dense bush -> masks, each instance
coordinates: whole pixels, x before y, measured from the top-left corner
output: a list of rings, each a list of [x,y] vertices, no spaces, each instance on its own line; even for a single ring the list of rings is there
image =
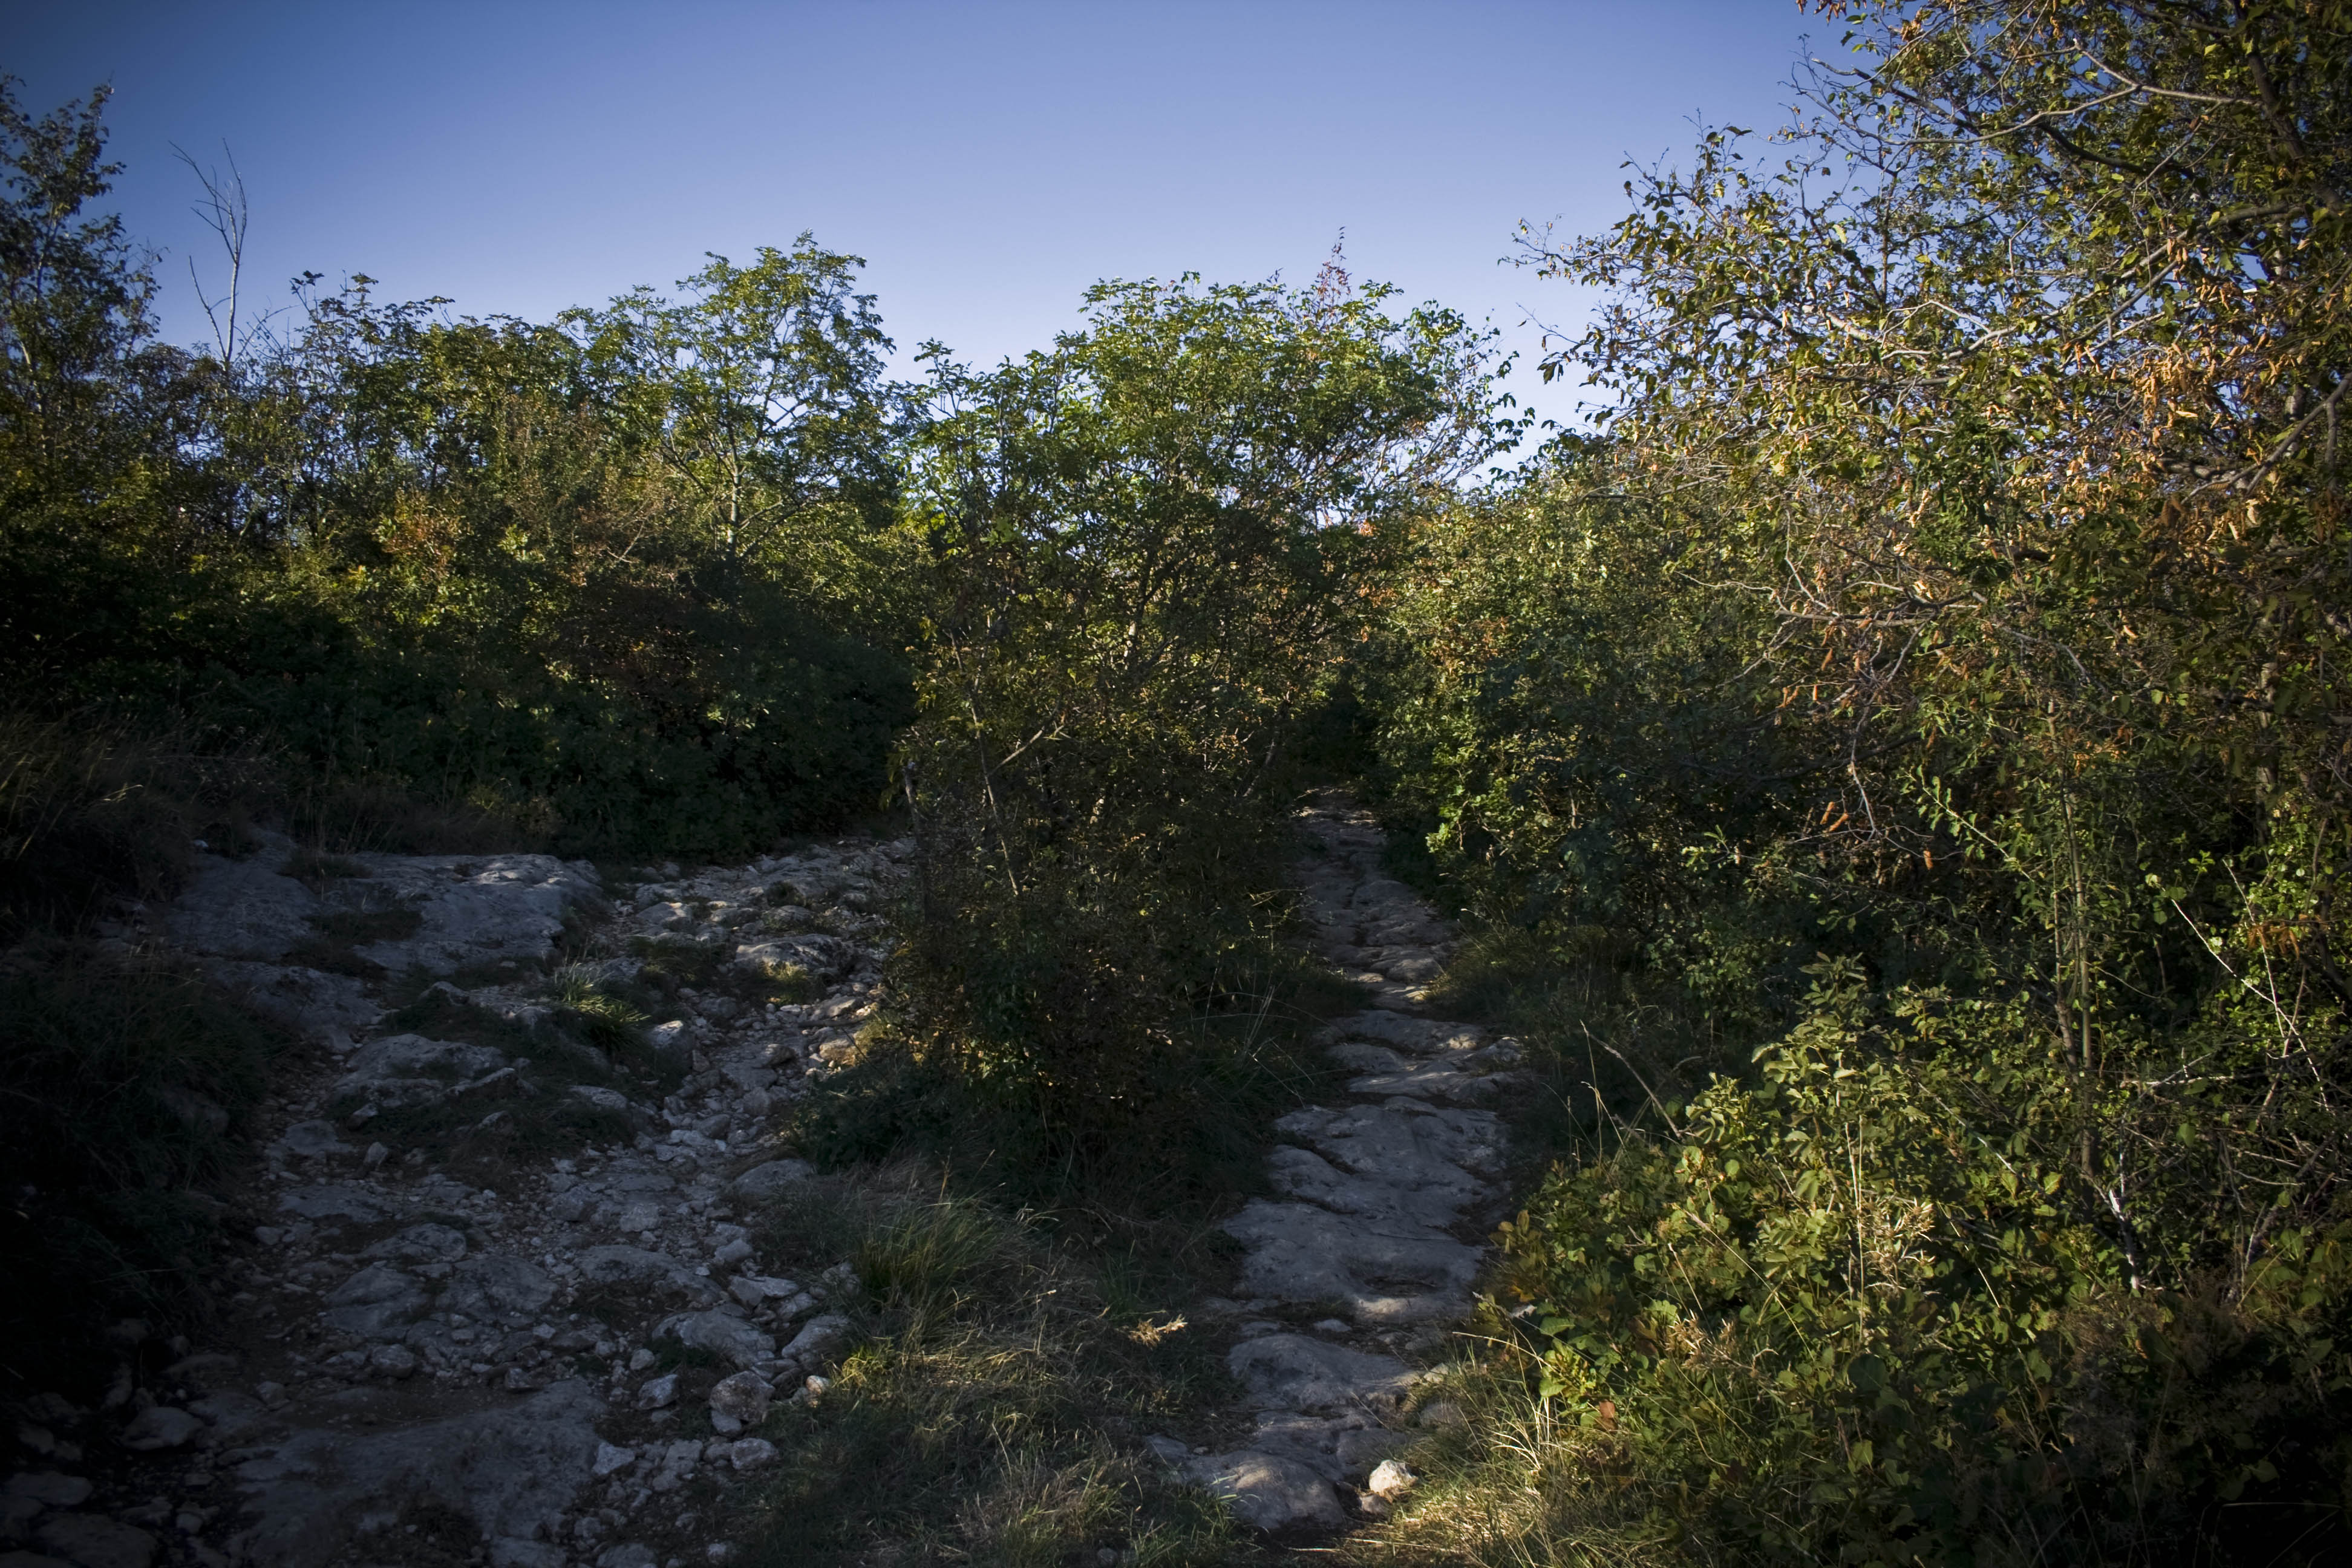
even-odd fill
[[[1212,1190],[1230,1181],[1215,1131],[1269,1101],[1233,1071],[1234,1048],[1272,1043],[1252,1019],[1299,987],[1277,945],[1294,732],[1361,623],[1361,585],[1402,521],[1486,447],[1488,416],[1472,334],[1444,313],[1385,314],[1383,289],[1357,289],[1334,263],[1310,289],[1114,283],[1093,290],[1085,328],[983,375],[942,364],[913,468],[910,504],[928,543],[929,653],[904,758],[922,850],[920,898],[897,969],[901,1038],[929,1072],[956,1086],[964,1116],[1003,1125],[1014,1166],[1086,1182],[1117,1164],[1137,1177],[1183,1172]]]
[[[2340,1547],[2352,1468],[2347,1416],[2347,1005],[2337,931],[2347,866],[2344,460],[2329,424],[2344,388],[2352,33],[2338,7],[1951,3],[1849,9],[1868,69],[1812,76],[1806,113],[1761,157],[1743,132],[1709,132],[1690,172],[1648,174],[1615,232],[1538,254],[1547,268],[1616,291],[1575,358],[1614,393],[1608,434],[1428,528],[1403,579],[1385,683],[1384,779],[1522,973],[1518,1012],[1572,1064],[1620,1067],[1577,1147],[1506,1233],[1495,1325],[1539,1419],[1497,1423],[1461,1447],[1420,1529],[1469,1529],[1480,1555],[1952,1562],[2307,1560]]]
[[[97,100],[39,120],[0,102],[0,640],[13,689],[51,715],[98,710],[208,746],[276,752],[298,789],[351,783],[472,807],[505,822],[508,837],[610,850],[735,850],[873,810],[886,785],[885,753],[911,709],[905,651],[917,628],[894,512],[899,399],[880,379],[884,339],[871,297],[853,292],[856,260],[802,241],[740,268],[717,258],[672,301],[642,290],[550,324],[449,319],[425,305],[380,305],[362,277],[336,294],[309,289],[287,336],[225,334],[208,354],[160,345],[145,307],[153,284],[114,219],[86,215],[110,178]]]

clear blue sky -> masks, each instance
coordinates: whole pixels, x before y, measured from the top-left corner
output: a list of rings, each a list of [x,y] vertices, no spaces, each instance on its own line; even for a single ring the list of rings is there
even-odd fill
[[[706,250],[739,258],[810,228],[825,246],[859,254],[901,353],[929,337],[979,363],[1041,345],[1074,321],[1080,290],[1099,277],[1309,278],[1343,228],[1352,270],[1500,326],[1531,363],[1541,321],[1573,327],[1585,303],[1564,286],[1501,264],[1520,220],[1595,229],[1624,210],[1622,159],[1681,158],[1694,119],[1776,124],[1801,37],[1823,28],[1788,0],[1708,0],[1167,3],[542,4],[262,5],[0,1],[0,62],[36,110],[110,80],[118,201],[133,230],[164,254],[164,325],[177,341],[200,336],[185,265],[214,263],[171,143],[211,161],[230,145],[253,198],[251,275],[282,303],[285,279],[303,269],[375,276],[386,299],[451,295],[458,311],[533,317],[694,271]],[[1512,387],[1548,415],[1566,418],[1578,394],[1519,374]]]

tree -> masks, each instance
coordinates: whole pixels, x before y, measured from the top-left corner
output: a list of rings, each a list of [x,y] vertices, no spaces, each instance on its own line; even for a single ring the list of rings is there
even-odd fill
[[[930,552],[929,651],[906,752],[934,902],[905,963],[919,1044],[1023,1107],[1048,1141],[1116,1138],[1166,1109],[1143,1086],[1168,1078],[1173,1025],[1262,941],[1293,728],[1360,623],[1369,573],[1407,516],[1491,449],[1493,415],[1475,338],[1455,316],[1429,309],[1391,318],[1385,289],[1354,289],[1335,260],[1313,289],[1115,281],[1088,291],[1087,324],[1044,351],[976,375],[932,353],[934,415],[916,447],[909,506]]]
[[[569,311],[562,321],[582,343],[599,398],[631,438],[644,442],[669,471],[726,572],[740,574],[788,558],[782,542],[814,512],[839,510],[846,526],[879,527],[890,520],[898,477],[887,453],[895,432],[894,396],[882,382],[883,356],[890,348],[872,295],[853,292],[862,258],[824,250],[804,233],[789,252],[763,247],[749,268],[714,255],[708,267],[678,285],[690,294],[676,303],[640,288],[604,310]]]
[[[106,89],[96,89],[86,101],[35,119],[17,104],[14,78],[0,78],[0,439],[7,449],[0,516],[21,519],[31,508],[105,500],[157,423],[142,413],[142,394],[158,366],[140,363],[154,330],[149,310],[155,285],[144,260],[131,248],[118,216],[92,216],[85,209],[106,194],[121,165],[104,162]]]
[[[1509,1229],[1506,1292],[1553,1439],[1514,1483],[1550,1540],[1651,1542],[1799,1561],[2286,1560],[2339,1545],[2352,1327],[2352,1150],[2338,1109],[2352,1082],[2352,993],[2343,977],[2352,717],[2342,658],[2352,585],[2338,420],[2352,358],[2352,9],[2323,0],[1895,0],[1814,7],[1845,23],[1844,51],[1807,68],[1797,113],[1767,142],[1731,126],[1705,132],[1689,168],[1640,174],[1632,215],[1606,235],[1534,249],[1545,270],[1614,291],[1589,333],[1546,369],[1585,368],[1607,394],[1605,464],[1529,478],[1528,519],[1471,518],[1465,599],[1496,632],[1433,641],[1465,668],[1425,675],[1391,744],[1428,759],[1419,793],[1473,820],[1513,881],[1557,892],[1556,926],[1617,916],[1655,933],[1624,985],[1716,1047],[1658,1057],[1622,1143],[1584,1144]],[[1672,968],[1714,925],[1814,984],[1744,1016]],[[1722,790],[1710,764],[1751,765],[1722,734],[1684,740],[1696,710],[1769,725],[1770,790]],[[1591,840],[1671,868],[1652,878],[1594,874]],[[1706,520],[1699,537],[1626,535],[1625,515]],[[1444,616],[1443,582],[1407,594],[1424,626]],[[1579,809],[1609,812],[1612,828],[1578,837]],[[1589,1004],[1557,1029],[1608,1028]]]

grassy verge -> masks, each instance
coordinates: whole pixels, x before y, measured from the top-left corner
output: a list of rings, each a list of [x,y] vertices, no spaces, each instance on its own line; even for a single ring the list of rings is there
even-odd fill
[[[1028,1568],[1094,1561],[1106,1551],[1126,1564],[1246,1562],[1261,1553],[1212,1500],[1177,1486],[1135,1441],[1143,1434],[1183,1431],[1227,1393],[1220,1361],[1178,1313],[1053,1236],[1045,1220],[948,1194],[930,1174],[903,1165],[829,1203],[796,1204],[765,1222],[767,1249],[795,1268],[848,1256],[863,1282],[862,1344],[843,1363],[822,1398],[776,1412],[762,1433],[780,1448],[781,1470],[758,1506],[748,1561],[763,1568],[961,1561]]]

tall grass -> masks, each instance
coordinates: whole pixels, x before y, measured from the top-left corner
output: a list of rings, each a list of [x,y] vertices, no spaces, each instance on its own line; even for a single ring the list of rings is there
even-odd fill
[[[1170,1307],[1106,1289],[1101,1272],[1052,1237],[1041,1217],[954,1194],[926,1169],[900,1166],[825,1201],[799,1200],[771,1216],[763,1238],[773,1256],[813,1263],[847,1252],[863,1284],[862,1342],[816,1402],[782,1411],[764,1431],[782,1451],[781,1473],[760,1503],[761,1527],[749,1560],[760,1568],[882,1563],[973,1562],[1027,1568],[1091,1562],[1105,1550],[1141,1565],[1245,1561],[1255,1550],[1212,1500],[1176,1486],[1132,1437],[1195,1422],[1224,1394],[1214,1352],[1184,1329]]]
[[[247,749],[203,748],[185,731],[149,731],[0,708],[0,941],[43,930],[69,930],[98,915],[110,899],[165,897],[177,889],[193,863],[197,841],[210,836],[228,840],[277,795],[277,779],[266,758]]]

